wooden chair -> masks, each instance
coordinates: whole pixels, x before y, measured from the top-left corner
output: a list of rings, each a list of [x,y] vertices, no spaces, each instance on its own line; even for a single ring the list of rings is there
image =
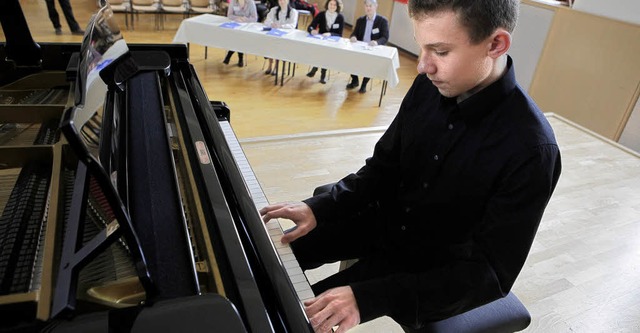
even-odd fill
[[[114,13],[124,13],[125,19],[125,25],[126,29],[129,29],[129,14],[132,13],[130,0],[109,0],[109,4],[111,8]],[[133,27],[133,16],[132,18],[132,29]]]
[[[164,18],[165,20],[164,13],[175,13],[182,14],[183,19],[187,18],[189,14],[189,0],[160,0],[161,8],[161,25],[164,29]]]
[[[189,15],[194,14],[212,14],[216,11],[217,7],[213,0],[188,0],[189,8]]]
[[[160,30],[161,24],[161,4],[156,0],[131,0],[132,10],[134,14],[135,12],[137,18],[140,12],[146,13],[150,13],[154,14],[154,26],[155,30]]]
[[[189,4],[189,11],[187,15],[188,17],[192,14],[211,14],[215,13],[218,9],[213,0],[188,0]],[[207,59],[207,53],[208,49],[205,45],[205,54],[204,58]]]
[[[305,31],[313,18],[310,11],[309,10],[295,9],[298,11],[299,23],[301,23]]]

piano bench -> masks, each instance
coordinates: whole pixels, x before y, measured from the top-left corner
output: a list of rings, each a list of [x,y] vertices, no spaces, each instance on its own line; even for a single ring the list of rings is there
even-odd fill
[[[443,333],[447,332],[466,333],[509,333],[523,330],[528,327],[531,321],[531,316],[526,308],[514,294],[510,292],[507,296],[461,314],[439,321],[430,323],[419,329],[414,329],[403,326],[404,331],[408,333]]]

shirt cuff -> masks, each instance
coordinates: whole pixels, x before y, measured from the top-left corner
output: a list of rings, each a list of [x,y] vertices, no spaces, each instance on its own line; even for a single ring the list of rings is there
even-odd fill
[[[339,213],[338,206],[333,199],[330,192],[325,192],[309,198],[302,201],[306,204],[311,208],[318,223],[331,223],[332,220],[335,220]]]
[[[355,296],[359,311],[361,324],[363,323],[388,314],[390,313],[390,304],[386,289],[383,280],[377,279],[371,280],[357,282],[350,285]]]

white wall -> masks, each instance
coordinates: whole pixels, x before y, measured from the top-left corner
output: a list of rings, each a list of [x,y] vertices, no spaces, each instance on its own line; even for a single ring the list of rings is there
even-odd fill
[[[522,3],[520,7],[520,13],[517,26],[513,33],[512,44],[509,54],[514,58],[516,76],[517,80],[524,90],[528,91],[536,69],[537,64],[544,46],[555,11],[550,8],[534,6]]]
[[[556,11],[553,7],[546,4],[537,5],[528,1],[529,3],[521,3],[518,25],[513,34],[513,42],[509,54],[514,58],[517,80],[524,89],[528,91],[535,73]],[[640,25],[640,0],[574,0],[573,10],[578,10]],[[407,12],[407,5],[394,1],[389,42],[418,56],[419,50],[413,38],[413,28]],[[640,152],[640,101],[637,101],[632,114],[621,136],[619,142],[624,145]],[[353,2],[355,7],[355,0],[344,0]]]
[[[528,90],[544,45],[554,14],[554,10],[543,6],[537,6],[522,4],[520,7],[520,14],[518,25],[513,34],[513,41],[511,49],[509,53],[514,59],[516,66],[516,72],[517,80],[524,89]],[[390,29],[390,38],[389,42],[415,55],[419,54],[419,48],[415,42],[413,34],[413,27],[407,11],[407,5],[399,2],[394,2],[393,10]]]
[[[394,1],[390,27],[390,35],[389,42],[415,55],[418,55],[420,51],[414,39],[413,26],[408,14],[407,4],[405,4]]]
[[[638,100],[627,123],[619,140],[619,143],[636,151],[636,152],[640,152],[640,100]]]
[[[607,17],[613,19],[638,25],[640,22],[640,0],[575,0],[572,8],[575,10],[586,12],[596,15]],[[637,101],[631,115],[627,122],[619,140],[620,143],[640,153],[640,101]]]
[[[635,24],[640,24],[640,0],[574,0],[573,9],[590,13],[596,15],[603,16]]]
[[[355,20],[354,15],[355,17],[356,1],[358,0],[343,0],[343,6],[342,15],[344,16],[345,22],[345,23],[349,24],[353,26],[355,25]]]

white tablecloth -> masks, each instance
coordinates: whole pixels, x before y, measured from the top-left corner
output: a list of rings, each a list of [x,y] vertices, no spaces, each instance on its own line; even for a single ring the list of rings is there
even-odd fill
[[[274,36],[262,30],[263,25],[259,23],[243,23],[234,28],[227,28],[220,25],[230,22],[226,17],[208,14],[198,16],[183,20],[174,38],[173,43],[194,43],[207,46],[231,50],[329,69],[352,74],[385,80],[393,87],[399,83],[397,72],[399,61],[397,48],[386,46],[377,46],[371,47],[361,42],[353,43],[344,38],[329,40],[311,37],[304,31],[293,29],[281,29],[285,34],[281,36]]]

